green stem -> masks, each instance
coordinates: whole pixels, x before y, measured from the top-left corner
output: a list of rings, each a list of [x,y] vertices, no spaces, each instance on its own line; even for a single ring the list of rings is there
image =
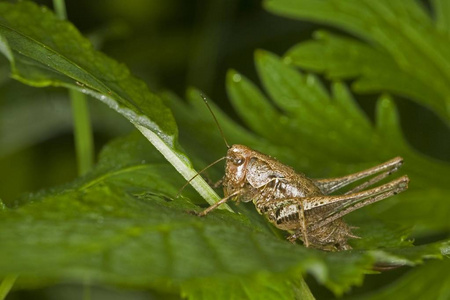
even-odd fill
[[[67,16],[65,2],[64,0],[53,0],[53,4],[55,12],[58,17],[63,20],[67,19]]]
[[[0,284],[0,300],[3,300],[7,296],[14,284],[18,276],[16,275],[7,275]]]
[[[74,122],[74,132],[76,152],[77,157],[78,173],[80,175],[84,174],[92,168],[94,160],[94,146],[91,125],[87,103],[87,100],[85,95],[75,90],[70,90],[69,93],[70,96]]]
[[[308,286],[304,280],[302,276],[300,276],[299,279],[299,285],[298,290],[296,287],[296,293],[297,299],[310,300],[315,300],[315,298],[312,293]]]
[[[78,174],[82,175],[89,171],[92,168],[94,160],[94,147],[92,131],[87,102],[87,97],[83,94],[74,90],[70,90],[69,96],[70,94],[74,125],[74,135],[76,152],[78,169]],[[66,9],[64,0],[53,0],[54,9],[57,15],[60,19],[66,19],[67,17]]]
[[[92,290],[91,286],[93,286],[89,283],[90,282],[86,280],[84,283],[83,288],[83,294],[82,299],[85,300],[91,300],[92,298]]]

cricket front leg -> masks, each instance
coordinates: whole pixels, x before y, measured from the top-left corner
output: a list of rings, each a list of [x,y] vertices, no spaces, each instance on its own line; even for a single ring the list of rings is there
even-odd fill
[[[403,161],[402,157],[397,157],[384,163],[368,169],[355,173],[345,176],[336,178],[322,179],[314,180],[314,183],[318,186],[322,193],[326,195],[331,193],[344,187],[358,180],[383,172],[349,191],[345,194],[351,194],[362,190],[385,178],[397,170],[402,165]]]
[[[220,206],[221,205],[225,203],[232,198],[238,195],[240,191],[237,191],[223,198],[217,202],[207,208],[201,212],[195,214],[201,217],[204,216]]]

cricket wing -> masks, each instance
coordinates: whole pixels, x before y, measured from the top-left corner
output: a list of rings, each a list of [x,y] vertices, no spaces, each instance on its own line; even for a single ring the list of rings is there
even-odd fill
[[[255,188],[259,188],[268,184],[268,183],[277,179],[283,178],[283,175],[279,172],[273,170],[269,164],[261,160],[256,158],[252,158],[248,164],[246,172],[246,177],[247,181],[251,184],[251,186]]]

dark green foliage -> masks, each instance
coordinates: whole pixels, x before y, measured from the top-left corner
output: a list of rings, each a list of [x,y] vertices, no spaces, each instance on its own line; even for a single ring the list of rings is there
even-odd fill
[[[450,29],[447,25],[449,13],[444,0],[433,1],[438,18],[436,22],[416,0],[382,0],[378,1],[364,0],[341,1],[337,0],[318,1],[314,0],[268,0],[264,2],[267,9],[278,14],[295,18],[312,20],[337,26],[363,39],[367,44],[355,39],[345,38],[321,32],[316,35],[317,41],[298,45],[287,54],[287,58],[295,64],[318,71],[324,72],[331,78],[358,78],[353,87],[360,92],[387,91],[409,96],[416,101],[431,108],[447,122],[450,118],[450,92],[448,83],[450,79],[450,51],[447,47]]]

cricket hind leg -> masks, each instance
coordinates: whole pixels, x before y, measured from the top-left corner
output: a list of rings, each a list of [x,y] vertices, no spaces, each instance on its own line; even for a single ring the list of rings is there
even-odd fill
[[[397,194],[407,189],[408,187],[409,180],[408,176],[402,176],[402,177],[380,186],[369,190],[355,193],[336,196],[322,196],[305,198],[305,201],[311,204],[311,210],[315,207],[324,207],[328,204],[333,204],[340,203],[340,205],[335,207],[330,213],[308,226],[308,230],[311,231],[315,230],[332,222],[351,212],[368,205],[379,201]],[[321,206],[314,205],[316,203],[322,203]],[[304,207],[307,211],[308,208]]]
[[[362,190],[385,178],[397,170],[402,165],[403,161],[402,157],[397,157],[393,159],[371,168],[355,173],[346,176],[334,178],[324,179],[318,179],[313,181],[323,194],[327,195],[348,185],[354,182],[359,180],[376,174],[382,172],[382,173],[374,177],[349,191],[345,194],[351,194]]]

